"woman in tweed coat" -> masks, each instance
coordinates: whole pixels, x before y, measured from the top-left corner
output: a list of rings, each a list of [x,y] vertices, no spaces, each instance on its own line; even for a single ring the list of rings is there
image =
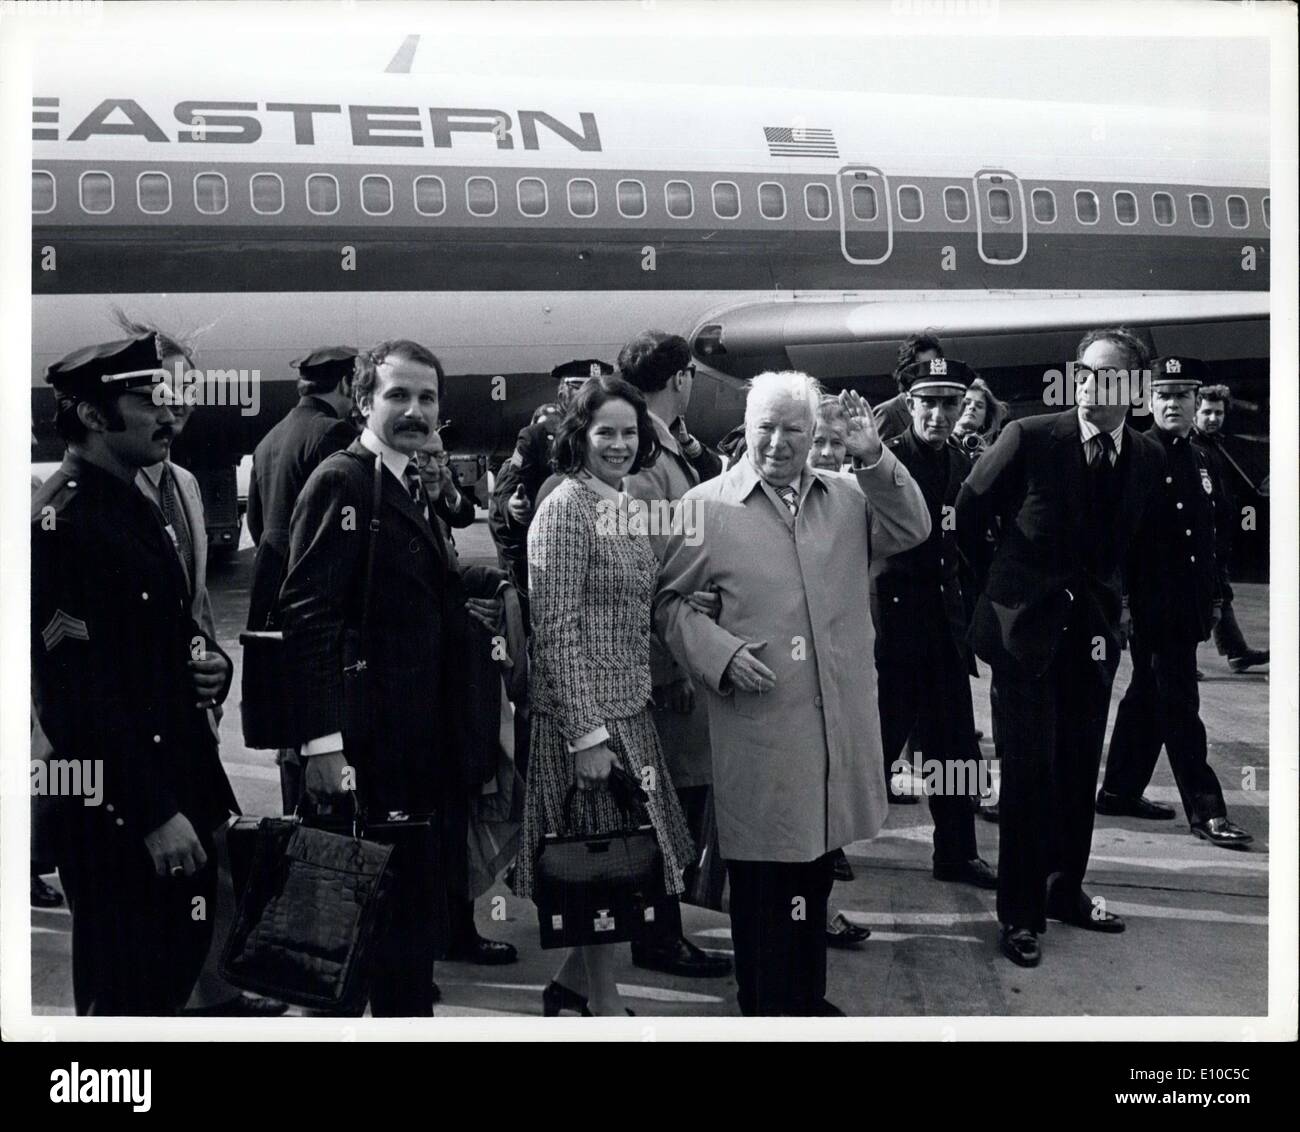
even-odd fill
[[[522,846],[517,865],[516,891],[524,897],[533,895],[534,856],[544,834],[570,831],[563,810],[570,785],[592,793],[574,808],[574,820],[587,823],[581,832],[600,832],[627,824],[605,785],[615,763],[647,786],[648,810],[663,856],[667,891],[681,893],[683,868],[693,859],[693,849],[649,711],[651,610],[659,563],[645,532],[618,520],[620,506],[627,515],[622,479],[655,460],[659,445],[640,392],[617,376],[590,379],[575,398],[557,434],[554,447],[555,465],[566,479],[543,500],[528,532],[528,551],[532,630],[530,676],[531,744]],[[555,1014],[562,1008],[597,1014],[621,1014],[624,1010],[615,982],[610,948],[597,946],[573,949],[544,994],[544,1014]]]

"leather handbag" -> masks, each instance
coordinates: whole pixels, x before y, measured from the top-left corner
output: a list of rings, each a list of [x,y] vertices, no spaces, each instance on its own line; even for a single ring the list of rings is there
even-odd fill
[[[545,835],[538,847],[535,862],[534,900],[538,911],[541,948],[548,949],[639,940],[653,934],[665,914],[668,898],[664,884],[662,855],[651,824],[634,824],[632,809],[637,802],[644,808],[647,799],[636,780],[615,766],[608,785],[624,818],[624,828],[609,832],[589,834],[571,832],[576,786],[569,787],[564,806],[565,831]]]
[[[243,651],[241,678],[241,721],[245,746],[254,749],[279,749],[296,747],[303,738],[292,711],[293,697],[285,693],[295,685],[283,632],[278,629],[274,609],[261,630],[241,632],[239,641]],[[359,739],[369,734],[371,673],[367,662],[369,607],[382,492],[383,459],[376,456],[370,531],[366,561],[361,628],[344,632],[344,686],[346,731]]]
[[[350,835],[311,827],[295,819],[266,818],[257,823],[251,863],[247,855],[247,827],[233,826],[228,835],[232,874],[241,899],[224,950],[221,973],[232,985],[300,1006],[346,1014],[360,1014],[367,998],[371,961],[377,942],[386,928],[387,900],[393,880],[391,866],[394,846],[364,839],[357,819]]]

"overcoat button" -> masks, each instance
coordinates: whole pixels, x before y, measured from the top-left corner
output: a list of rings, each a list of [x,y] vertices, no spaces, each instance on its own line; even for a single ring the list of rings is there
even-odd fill
[[[161,736],[158,734],[154,734],[152,738],[155,744],[161,743]]]
[[[819,695],[814,699],[815,706],[821,707],[823,704],[823,698]]]
[[[146,601],[150,598],[147,592],[142,592],[141,597],[142,600]]]
[[[121,828],[125,824],[123,819],[119,817],[115,819],[115,825]]]
[[[418,538],[412,537],[409,543],[409,551],[412,553],[417,553],[420,548],[420,544]]]

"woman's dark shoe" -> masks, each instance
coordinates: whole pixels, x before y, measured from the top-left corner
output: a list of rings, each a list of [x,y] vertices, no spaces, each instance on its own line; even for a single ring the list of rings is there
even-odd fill
[[[30,898],[31,906],[42,908],[60,907],[64,902],[62,894],[47,883],[37,873],[31,873],[31,894]]]
[[[851,923],[840,911],[828,920],[826,926],[826,941],[828,946],[845,949],[850,949],[866,940],[871,934],[869,928]]]
[[[847,882],[854,880],[854,872],[842,849],[834,851],[833,858],[833,875],[835,880]]]
[[[224,1002],[212,1005],[185,1009],[181,1013],[186,1016],[209,1017],[275,1017],[285,1014],[289,1005],[283,1001],[249,992],[240,992],[235,997]]]
[[[543,1016],[548,1017],[558,1016],[562,1010],[575,1012],[585,1017],[592,1017],[586,997],[556,981],[552,980],[543,991]]]
[[[448,949],[447,957],[449,961],[470,963],[487,966],[506,965],[516,962],[518,957],[516,948],[510,943],[486,939],[476,934],[470,939],[459,942]]]

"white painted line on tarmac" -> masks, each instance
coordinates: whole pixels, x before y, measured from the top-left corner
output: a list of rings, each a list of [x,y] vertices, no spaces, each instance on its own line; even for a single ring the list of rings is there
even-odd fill
[[[720,1003],[724,1001],[721,997],[680,990],[633,984],[617,983],[617,989],[622,997],[642,999],[650,1001],[684,1003]],[[525,993],[541,994],[545,987],[541,984],[533,985],[496,982],[444,982],[444,986],[457,986],[514,991]]]
[[[1266,926],[1269,921],[1267,915],[1238,914],[1212,909],[1195,909],[1108,900],[1106,904],[1106,910],[1128,917],[1239,924]]]
[[[1175,872],[1204,871],[1222,869],[1267,873],[1269,868],[1268,854],[1249,854],[1233,850],[1217,850],[1219,856],[1209,857],[1131,857],[1093,853],[1090,858],[1089,867],[1101,866],[1104,872],[1121,869],[1146,869]]]

